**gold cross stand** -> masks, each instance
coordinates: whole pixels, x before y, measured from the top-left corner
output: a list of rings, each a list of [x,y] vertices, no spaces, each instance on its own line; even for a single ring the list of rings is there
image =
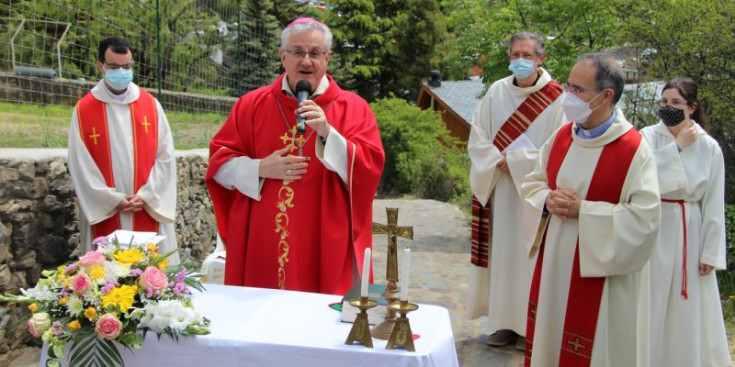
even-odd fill
[[[372,234],[386,234],[388,238],[387,254],[386,289],[382,296],[387,300],[388,304],[398,301],[398,288],[396,284],[399,280],[398,275],[397,246],[397,237],[409,239],[413,240],[413,227],[399,227],[397,224],[398,212],[398,208],[386,208],[387,220],[386,225],[374,222],[372,224]],[[373,328],[373,337],[384,340],[389,339],[396,323],[396,311],[388,306],[384,321]]]

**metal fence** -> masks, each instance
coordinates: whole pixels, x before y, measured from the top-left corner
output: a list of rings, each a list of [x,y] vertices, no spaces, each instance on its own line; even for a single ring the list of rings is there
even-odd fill
[[[238,96],[273,80],[278,71],[278,25],[250,16],[238,0],[124,0],[110,1],[88,0],[0,0],[0,101],[68,105],[73,104],[100,76],[97,66],[98,41],[110,36],[124,36],[133,46],[135,83],[158,91],[171,92],[179,96],[206,95],[213,100],[217,96]],[[214,111],[206,102],[195,104],[184,98],[175,98],[167,103],[180,104],[166,107],[184,110]]]

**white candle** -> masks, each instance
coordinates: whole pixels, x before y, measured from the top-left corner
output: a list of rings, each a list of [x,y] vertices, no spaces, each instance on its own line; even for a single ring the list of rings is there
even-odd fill
[[[362,272],[361,293],[361,297],[368,297],[368,284],[370,268],[370,264],[371,252],[370,248],[366,248],[364,252],[364,258]]]
[[[409,276],[410,260],[410,249],[406,248],[404,251],[403,261],[403,265],[401,282],[400,301],[408,301],[407,293],[408,293]]]

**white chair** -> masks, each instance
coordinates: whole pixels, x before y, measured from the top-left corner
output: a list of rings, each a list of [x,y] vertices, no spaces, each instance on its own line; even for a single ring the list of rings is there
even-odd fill
[[[226,257],[226,248],[218,233],[217,233],[215,250],[209,255],[207,257],[202,264],[201,273],[203,276],[201,280],[202,283],[217,284],[224,284],[224,273]]]

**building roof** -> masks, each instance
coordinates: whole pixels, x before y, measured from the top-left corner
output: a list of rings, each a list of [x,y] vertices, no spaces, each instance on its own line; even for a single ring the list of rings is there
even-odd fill
[[[453,81],[442,81],[440,87],[432,87],[425,83],[425,85],[436,97],[440,99],[448,106],[464,119],[467,123],[471,123],[475,109],[479,104],[483,96],[484,88],[484,84],[480,78],[475,77],[469,80]]]

